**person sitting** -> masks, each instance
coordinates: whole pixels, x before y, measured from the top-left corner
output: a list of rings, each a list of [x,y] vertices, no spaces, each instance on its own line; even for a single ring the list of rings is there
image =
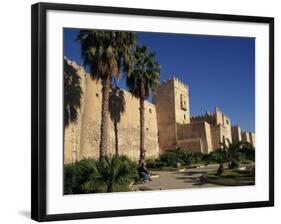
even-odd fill
[[[144,183],[147,182],[151,181],[150,174],[146,168],[144,163],[142,163],[139,168],[138,170],[140,178],[142,179]]]

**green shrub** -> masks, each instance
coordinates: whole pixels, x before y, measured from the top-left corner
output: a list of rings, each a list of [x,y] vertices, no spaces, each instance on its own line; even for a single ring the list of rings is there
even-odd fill
[[[88,181],[90,175],[93,171],[93,164],[97,161],[90,159],[86,160],[82,160],[79,162],[74,163],[76,164],[68,164],[64,166],[64,194],[80,194],[85,193],[84,188],[83,190],[82,185],[87,181]]]
[[[183,165],[187,166],[195,164],[201,163],[202,161],[203,154],[199,152],[188,151],[180,148],[178,148],[171,150],[167,151],[160,156],[160,161],[168,166],[177,167]]]
[[[229,170],[230,169],[234,169],[239,167],[239,161],[234,159],[235,160],[231,160],[228,165]]]
[[[162,162],[159,160],[157,160],[149,159],[145,161],[146,165],[147,168],[150,169],[160,169],[165,166],[167,166],[167,164],[163,162]]]
[[[211,154],[205,154],[204,156],[203,154],[202,160],[206,167],[208,165],[212,162],[212,158]]]
[[[81,184],[83,183],[82,176],[80,173],[80,170],[78,166],[66,165],[64,168],[64,194],[75,194],[82,193],[81,190]]]
[[[189,156],[191,157],[191,164],[195,164],[202,163],[203,154],[199,152],[189,152]]]
[[[220,164],[225,163],[227,160],[227,154],[226,150],[222,149],[218,149],[214,151],[209,154],[211,158],[210,157],[211,161],[213,161]]]
[[[166,164],[168,165],[166,166],[169,166],[176,167],[179,161],[179,157],[176,153],[172,151],[168,151],[168,152],[163,153],[165,154],[160,155],[160,161]]]
[[[95,165],[95,171],[91,174],[88,182],[84,183],[83,187],[90,192],[94,190],[101,192],[128,191],[129,184],[136,179],[138,175],[135,163],[131,161],[125,156],[119,156],[115,155],[111,157],[107,157],[103,160],[97,161]]]
[[[90,193],[104,192],[121,191],[128,191],[131,182],[138,178],[137,165],[125,156],[113,156],[111,157],[106,157],[104,160],[98,161],[90,159],[83,160],[72,165],[65,165],[64,170],[64,194]]]
[[[241,149],[239,151],[244,157],[245,160],[255,161],[255,148],[251,145],[249,144],[251,143],[247,143],[247,144],[242,145]]]

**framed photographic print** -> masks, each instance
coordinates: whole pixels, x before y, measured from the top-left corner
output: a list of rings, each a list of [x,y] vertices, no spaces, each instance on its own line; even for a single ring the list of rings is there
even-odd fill
[[[45,3],[39,3],[32,6],[32,220],[45,221],[154,214],[270,206],[274,204],[274,18],[158,10]]]

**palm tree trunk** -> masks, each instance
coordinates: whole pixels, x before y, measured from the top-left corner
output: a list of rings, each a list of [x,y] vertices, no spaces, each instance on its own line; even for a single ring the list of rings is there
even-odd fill
[[[101,123],[101,127],[100,154],[100,160],[104,158],[109,151],[110,137],[109,123],[110,121],[108,105],[109,105],[109,95],[110,91],[111,75],[108,75],[106,78],[102,79],[102,106]]]
[[[115,140],[115,154],[118,155],[119,155],[119,150],[118,143],[119,145],[118,140],[118,131],[117,122],[115,118],[114,122],[114,126]]]
[[[141,165],[145,160],[145,155],[144,140],[145,136],[144,125],[145,120],[144,111],[144,98],[142,97],[141,96],[139,100],[140,102],[140,154],[139,165]]]

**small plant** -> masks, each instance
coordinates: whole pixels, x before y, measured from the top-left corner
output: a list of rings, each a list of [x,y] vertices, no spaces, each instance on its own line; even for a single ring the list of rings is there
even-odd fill
[[[163,162],[162,162],[159,160],[158,160],[149,159],[145,161],[146,167],[149,169],[160,169],[165,166],[167,166],[167,164]]]
[[[212,159],[212,156],[209,154],[205,154],[204,156],[203,154],[202,161],[204,162],[205,166],[207,166],[211,163]]]
[[[166,164],[168,165],[166,166],[178,167],[180,163],[180,166],[188,166],[200,163],[202,163],[203,154],[199,152],[195,152],[182,149],[178,147],[178,148],[170,150],[167,151],[160,156],[160,161]]]
[[[212,160],[219,164],[222,164],[226,162],[227,160],[227,154],[226,150],[222,149],[218,149],[210,153],[211,159]]]
[[[93,171],[94,169],[94,165],[96,161],[92,159],[88,159],[86,160],[82,160],[73,164],[68,164],[64,166],[64,194],[78,194],[85,193],[85,191],[82,187],[83,184],[88,181],[90,175]]]
[[[91,191],[99,186],[105,186],[105,192],[122,191],[127,191],[129,185],[137,176],[137,171],[136,167],[127,157],[123,156],[117,156],[115,155],[111,157],[105,157],[104,159],[97,161],[94,167],[94,172],[90,176],[89,180],[83,186],[87,191]],[[101,190],[103,189],[98,189]]]
[[[247,143],[241,143],[241,146],[239,150],[240,153],[243,154],[245,160],[248,160],[255,161],[255,149],[253,145],[249,143],[245,142]]]
[[[231,160],[228,164],[228,168],[230,169],[234,169],[239,167],[239,161],[235,159]]]
[[[137,167],[135,163],[130,160],[125,156],[118,156],[116,155],[111,157],[106,157],[103,159],[98,161],[93,159],[86,159],[81,161],[74,164],[65,165],[64,170],[64,194],[75,194],[104,192],[121,191],[129,191],[129,186],[134,180],[138,178]]]
[[[84,182],[83,175],[78,165],[66,165],[64,168],[64,194],[76,194],[83,193],[81,189],[81,184]]]
[[[160,161],[166,164],[168,165],[166,166],[169,166],[176,167],[178,162],[179,162],[179,157],[176,153],[171,150],[165,153],[160,156]]]

